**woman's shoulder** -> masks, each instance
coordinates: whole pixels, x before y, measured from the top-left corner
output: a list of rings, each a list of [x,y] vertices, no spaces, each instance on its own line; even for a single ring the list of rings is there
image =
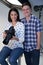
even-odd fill
[[[20,25],[24,26],[24,24],[23,23],[18,21],[18,23],[17,21],[18,25],[19,25],[22,26]]]
[[[23,23],[21,22],[17,22],[17,28],[20,29],[18,28],[23,29],[25,28],[25,27]]]

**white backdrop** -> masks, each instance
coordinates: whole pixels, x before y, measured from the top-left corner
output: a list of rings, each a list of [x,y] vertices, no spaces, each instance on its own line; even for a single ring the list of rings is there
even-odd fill
[[[4,46],[2,42],[3,40],[2,34],[6,27],[7,29],[9,26],[8,21],[7,17],[8,19],[8,14],[9,8],[3,4],[1,2],[0,5],[0,50],[1,50],[3,46]],[[25,62],[24,55],[21,59],[21,65],[26,65]],[[18,9],[20,14],[20,18],[24,17],[23,16],[22,11]],[[38,17],[39,12],[38,14],[38,12],[34,12],[34,10],[31,12],[34,14]],[[43,15],[41,18],[41,19],[43,25]],[[42,46],[43,44],[43,33],[42,35]],[[43,63],[42,61],[41,63]],[[41,65],[41,64],[40,63],[40,65]]]
[[[8,19],[8,14],[9,8],[0,2],[0,50],[1,50],[3,46],[2,41],[3,39],[2,34],[6,27],[7,29],[9,26],[8,21],[7,17]],[[19,9],[18,9],[20,14],[20,18],[24,17],[23,16],[23,14],[21,10]],[[36,15],[38,18],[38,14],[40,13],[34,11],[33,9],[32,13]],[[43,22],[43,15],[41,18],[42,24]],[[42,44],[43,42],[43,38],[42,39]],[[43,34],[41,35],[43,36]]]

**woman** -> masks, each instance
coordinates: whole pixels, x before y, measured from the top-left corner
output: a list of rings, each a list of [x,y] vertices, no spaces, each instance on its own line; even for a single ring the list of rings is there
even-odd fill
[[[17,63],[17,59],[22,55],[23,51],[23,44],[22,44],[24,41],[24,27],[23,23],[19,22],[19,14],[17,10],[18,9],[12,8],[11,8],[8,14],[8,20],[11,24],[11,26],[14,26],[15,32],[15,36],[12,36],[14,37],[10,40],[13,40],[13,43],[8,43],[8,45],[4,46],[1,51],[0,54],[0,64],[3,65],[8,65],[8,62],[7,64],[6,59],[9,55],[9,61],[11,65],[19,65]],[[3,35],[4,39],[6,36],[5,32]]]

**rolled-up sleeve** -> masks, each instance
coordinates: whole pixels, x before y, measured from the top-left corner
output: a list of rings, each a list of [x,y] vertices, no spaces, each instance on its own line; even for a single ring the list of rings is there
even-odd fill
[[[42,32],[43,30],[42,22],[38,20],[37,19],[36,31],[38,32]]]

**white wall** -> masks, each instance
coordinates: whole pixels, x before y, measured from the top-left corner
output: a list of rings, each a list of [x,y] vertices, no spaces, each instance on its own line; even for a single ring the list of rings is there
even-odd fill
[[[8,23],[8,19],[6,18],[8,18],[8,14],[9,8],[3,4],[1,2],[0,5],[0,51],[4,45],[2,43],[3,39],[2,34],[5,29],[5,28],[9,27]],[[25,63],[24,56],[20,59],[23,60],[21,64],[22,65],[22,64],[25,65],[27,65]],[[21,10],[19,10],[20,16],[20,18],[23,18],[23,14]],[[35,12],[34,9],[32,13],[35,14],[38,18],[38,12]],[[43,15],[41,18],[42,23],[43,25]],[[43,33],[42,35],[42,44],[43,42]]]
[[[2,33],[7,25],[7,21],[8,23],[7,18],[7,17],[9,9],[9,8],[4,5],[1,3],[0,4],[0,51],[3,46],[2,41],[3,40]]]
[[[0,2],[0,51],[3,46],[2,42],[3,40],[2,33],[5,29],[5,28],[9,26],[8,24],[8,20],[7,17],[8,19],[8,14],[9,8]],[[38,18],[39,14],[38,16],[39,13],[34,11],[33,9],[32,13],[36,15]],[[20,16],[20,18],[23,18],[23,14],[21,10],[19,10]],[[43,25],[43,15],[41,18],[42,23]],[[43,42],[43,38],[42,39],[42,44]],[[41,36],[43,37],[43,35]]]

